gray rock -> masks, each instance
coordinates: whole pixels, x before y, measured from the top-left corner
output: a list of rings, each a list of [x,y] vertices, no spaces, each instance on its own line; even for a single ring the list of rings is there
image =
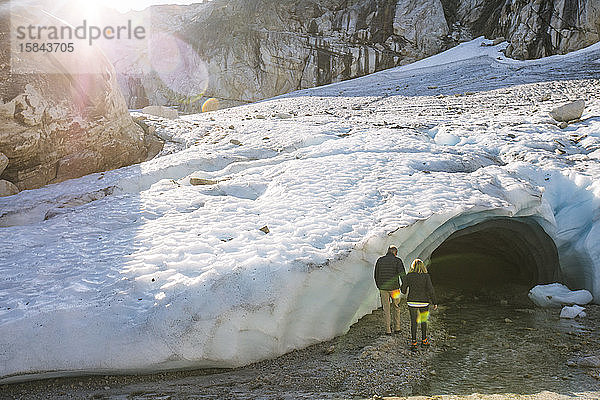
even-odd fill
[[[600,368],[600,357],[596,356],[584,356],[586,357],[581,357],[575,360],[575,363],[577,366],[589,368]]]
[[[155,133],[156,131],[155,127],[150,126],[144,137],[144,145],[147,150],[147,154],[145,160],[146,161],[150,160],[156,156],[161,152],[164,147],[165,141],[161,138]]]
[[[558,126],[560,129],[564,129],[568,127],[568,123],[564,121],[561,121],[558,125]]]
[[[15,185],[8,181],[4,180],[0,180],[0,197],[2,197],[14,195],[19,193],[19,188]]]
[[[9,161],[8,157],[2,153],[0,153],[0,176],[8,165]]]
[[[214,185],[218,183],[218,181],[208,179],[193,177],[191,177],[190,180],[190,184],[197,186],[200,185]]]
[[[579,119],[581,116],[585,108],[585,100],[578,100],[553,109],[549,113],[551,117],[560,122],[567,122]]]
[[[144,133],[144,144],[148,151],[146,161],[151,159],[158,155],[164,147],[165,141],[156,134],[156,128],[147,124],[143,119],[137,118],[133,118],[134,122],[143,129]]]
[[[143,113],[168,119],[175,119],[179,117],[177,110],[168,107],[157,105],[151,105],[153,106],[148,106],[141,109],[142,114]]]

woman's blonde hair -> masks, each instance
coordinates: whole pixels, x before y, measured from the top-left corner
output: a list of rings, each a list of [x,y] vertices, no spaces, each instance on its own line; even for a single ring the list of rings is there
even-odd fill
[[[424,273],[428,273],[427,268],[424,262],[420,259],[415,259],[412,263],[409,272]]]

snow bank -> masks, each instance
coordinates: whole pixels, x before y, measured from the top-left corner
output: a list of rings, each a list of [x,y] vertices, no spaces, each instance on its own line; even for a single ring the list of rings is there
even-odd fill
[[[580,290],[572,291],[567,287],[559,283],[552,283],[554,284],[542,285],[538,285],[530,290],[528,296],[535,304],[541,307],[559,307],[565,304],[574,305],[572,304],[583,305],[590,303],[593,299],[592,294],[586,290]]]
[[[507,47],[508,43],[504,42],[494,46],[491,45],[491,41],[480,37],[471,41],[460,44],[446,51],[419,61],[400,67],[400,71],[409,71],[418,69],[435,67],[446,64],[455,63],[472,59],[476,57],[485,57],[498,58],[502,60],[507,60],[501,51]]]
[[[469,85],[479,91],[497,87],[498,79],[488,79],[491,65],[508,80],[516,78],[511,68],[486,54],[492,50],[476,41],[468,45],[472,55],[455,68],[450,64],[411,70],[407,76],[396,70],[247,106],[162,122],[186,149],[142,164],[53,185],[0,200],[0,365],[0,376],[6,381],[47,372],[135,372],[187,367],[232,367],[271,357],[345,333],[353,323],[379,305],[372,275],[374,261],[393,243],[407,266],[416,256],[425,259],[453,232],[496,217],[525,218],[540,225],[555,240],[561,260],[561,275],[600,296],[600,256],[598,242],[599,160],[586,156],[599,141],[600,121],[593,118],[563,131],[548,123],[547,109],[520,115],[516,102],[498,112],[492,100],[507,95],[504,88],[474,100],[466,114],[447,114],[449,99],[423,96],[408,98],[396,95],[400,79],[409,79],[409,90],[422,91],[422,84],[445,85],[452,67],[457,75],[469,67]],[[540,60],[532,70],[525,63],[518,79],[550,70]],[[190,185],[191,176],[218,182],[211,185]],[[573,135],[585,135],[585,146],[569,142]],[[578,72],[569,64],[562,77]],[[519,87],[526,97],[536,87]],[[592,102],[588,112],[600,111]]]

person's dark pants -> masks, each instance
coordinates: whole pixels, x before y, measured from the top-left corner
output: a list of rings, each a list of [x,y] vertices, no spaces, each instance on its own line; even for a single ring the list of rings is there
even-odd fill
[[[421,327],[422,339],[426,339],[427,335],[427,324],[429,313],[429,306],[421,307],[409,307],[410,316],[411,324],[411,337],[413,341],[416,341],[417,326],[420,322]]]

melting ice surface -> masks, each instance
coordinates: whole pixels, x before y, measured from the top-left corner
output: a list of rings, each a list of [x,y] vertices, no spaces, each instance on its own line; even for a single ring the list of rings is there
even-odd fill
[[[557,244],[562,274],[600,298],[600,232],[598,201],[600,194],[600,101],[589,93],[598,93],[598,81],[586,79],[600,76],[599,45],[568,55],[523,63],[503,58],[498,47],[482,47],[479,38],[430,59],[363,78],[299,92],[244,107],[160,122],[159,133],[179,144],[178,151],[136,166],[85,177],[0,199],[0,376],[6,379],[49,372],[127,372],[189,367],[236,366],[271,357],[345,333],[353,323],[379,305],[372,275],[373,262],[393,243],[406,264],[416,257],[427,258],[451,233],[497,216],[530,218],[542,226]],[[586,95],[587,107],[582,121],[560,131],[546,113],[553,107],[577,95]],[[217,185],[191,186],[190,176],[216,180]],[[551,93],[551,101],[537,100],[544,93]]]

